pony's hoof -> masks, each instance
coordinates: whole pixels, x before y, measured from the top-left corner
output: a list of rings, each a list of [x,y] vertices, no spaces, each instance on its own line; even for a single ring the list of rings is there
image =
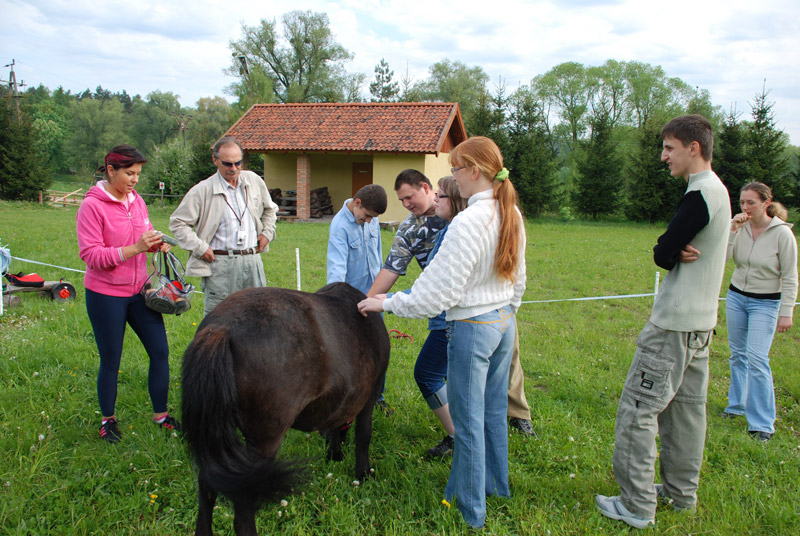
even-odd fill
[[[337,452],[328,452],[327,457],[328,460],[333,460],[331,461],[339,462],[343,461],[344,457],[343,453],[341,451]]]
[[[374,477],[374,469],[370,468],[367,470],[357,471],[356,473],[356,477],[358,480],[363,482],[366,479]]]

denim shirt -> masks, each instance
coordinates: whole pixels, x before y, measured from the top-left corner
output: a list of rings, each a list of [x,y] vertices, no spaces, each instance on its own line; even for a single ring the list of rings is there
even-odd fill
[[[345,282],[366,294],[383,265],[380,227],[378,218],[373,218],[371,222],[360,225],[356,222],[355,217],[346,204],[353,200],[348,199],[332,221],[330,226],[327,256],[327,283]]]

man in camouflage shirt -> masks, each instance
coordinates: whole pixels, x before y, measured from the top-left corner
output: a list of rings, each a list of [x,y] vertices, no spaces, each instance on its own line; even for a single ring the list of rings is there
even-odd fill
[[[433,247],[436,233],[447,225],[446,221],[434,215],[434,190],[428,178],[418,170],[408,169],[403,171],[397,176],[394,188],[403,206],[411,212],[399,226],[389,254],[384,265],[367,294],[371,296],[388,292],[400,276],[405,274],[410,263],[415,257],[422,270],[427,264],[428,256]]]

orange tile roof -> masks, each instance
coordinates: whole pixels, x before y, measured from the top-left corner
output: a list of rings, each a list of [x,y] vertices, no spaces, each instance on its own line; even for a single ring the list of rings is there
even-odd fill
[[[431,154],[439,153],[444,145],[451,146],[467,138],[458,103],[301,103],[297,104],[255,104],[225,133],[238,139],[246,151],[290,151],[426,153]]]

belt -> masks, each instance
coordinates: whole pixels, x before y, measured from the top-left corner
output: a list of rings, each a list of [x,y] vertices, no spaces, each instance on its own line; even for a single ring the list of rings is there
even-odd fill
[[[248,248],[250,249],[238,250],[212,250],[215,255],[225,256],[230,255],[248,255],[257,253],[255,248]]]

